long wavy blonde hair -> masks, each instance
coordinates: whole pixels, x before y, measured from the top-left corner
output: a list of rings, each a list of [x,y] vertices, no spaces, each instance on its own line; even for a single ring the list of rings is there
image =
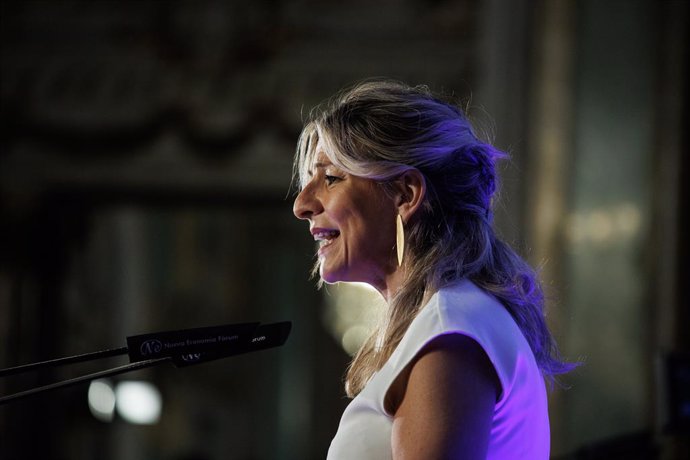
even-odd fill
[[[468,278],[498,299],[510,313],[526,338],[544,375],[548,377],[569,371],[575,365],[562,361],[545,321],[543,293],[534,271],[506,244],[497,237],[492,226],[492,199],[497,187],[496,161],[507,156],[491,145],[478,140],[461,108],[434,97],[425,86],[412,87],[390,80],[362,82],[312,111],[299,138],[294,166],[296,179],[302,188],[308,179],[307,172],[313,162],[316,143],[320,138],[326,146],[325,152],[333,164],[350,174],[374,180],[385,187],[406,170],[415,168],[423,174],[427,185],[427,193],[420,211],[421,215],[406,227],[405,267],[406,277],[402,287],[390,301],[386,314],[351,362],[346,378],[346,392],[352,398],[361,391],[373,374],[384,365],[423,306],[423,300],[441,288],[461,278]]]

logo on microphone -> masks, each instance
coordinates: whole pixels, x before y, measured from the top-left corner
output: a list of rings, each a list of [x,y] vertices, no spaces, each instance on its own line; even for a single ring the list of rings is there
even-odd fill
[[[142,356],[157,354],[161,351],[163,347],[162,343],[158,340],[154,339],[150,339],[142,343],[140,347],[140,352]]]
[[[201,353],[191,353],[189,354],[185,354],[181,355],[182,360],[186,362],[193,362],[197,361],[201,359]]]

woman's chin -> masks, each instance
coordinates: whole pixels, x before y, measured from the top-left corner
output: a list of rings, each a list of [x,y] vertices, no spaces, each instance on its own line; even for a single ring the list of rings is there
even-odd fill
[[[337,276],[333,273],[323,269],[323,266],[321,266],[320,271],[320,276],[321,280],[327,284],[334,284],[342,280]]]
[[[338,266],[334,267],[324,263],[326,261],[322,259],[319,269],[319,274],[323,282],[330,284],[334,284],[340,282],[346,282],[351,281],[349,274],[342,266]]]

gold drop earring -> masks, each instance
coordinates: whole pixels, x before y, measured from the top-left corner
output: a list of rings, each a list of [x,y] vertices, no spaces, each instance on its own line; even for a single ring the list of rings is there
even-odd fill
[[[396,244],[397,254],[398,266],[401,266],[403,261],[405,240],[403,223],[402,218],[400,214],[398,214],[396,220]]]

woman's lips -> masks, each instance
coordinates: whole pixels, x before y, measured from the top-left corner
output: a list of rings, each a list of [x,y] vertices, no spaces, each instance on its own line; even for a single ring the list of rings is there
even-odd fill
[[[340,232],[336,230],[317,229],[312,232],[314,238],[319,244],[318,256],[320,257],[324,255],[325,251],[330,247],[335,239],[339,237]]]

